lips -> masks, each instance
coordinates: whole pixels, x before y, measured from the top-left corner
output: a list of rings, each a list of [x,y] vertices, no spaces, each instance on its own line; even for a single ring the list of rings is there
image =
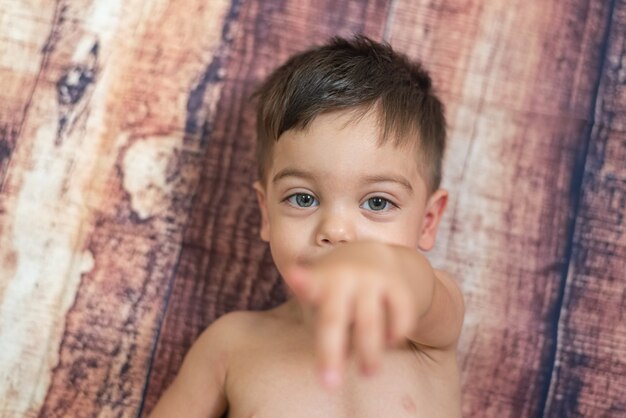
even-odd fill
[[[298,267],[305,268],[309,268],[312,266],[313,262],[311,259],[307,259],[305,260],[296,260],[296,264]]]
[[[303,268],[309,268],[315,264],[321,257],[323,254],[322,255],[312,256],[302,257],[296,258],[296,265]]]

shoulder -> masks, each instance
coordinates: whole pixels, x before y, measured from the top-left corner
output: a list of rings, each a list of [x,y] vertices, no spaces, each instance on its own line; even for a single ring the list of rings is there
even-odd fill
[[[223,315],[218,318],[206,329],[202,335],[207,334],[214,334],[224,336],[231,336],[235,337],[238,333],[244,331],[249,328],[253,327],[254,323],[259,321],[258,317],[262,312],[242,311],[233,311]]]
[[[176,377],[164,394],[150,417],[160,417],[183,416],[189,417],[212,416],[220,416],[227,407],[227,396],[225,388],[226,378],[233,354],[245,343],[247,331],[253,328],[255,317],[254,313],[234,312],[222,316],[205,329],[188,351]]]
[[[280,328],[281,318],[276,314],[275,309],[267,311],[233,311],[225,314],[217,319],[203,331],[194,344],[196,350],[206,350],[210,352],[214,352],[218,351],[232,353],[236,351],[259,343],[259,339],[267,338],[268,334],[272,334],[276,328]]]
[[[217,319],[203,331],[194,344],[194,348],[200,351],[214,352],[220,350],[232,351],[242,344],[257,330],[259,325],[262,322],[263,312],[234,311],[223,315]]]

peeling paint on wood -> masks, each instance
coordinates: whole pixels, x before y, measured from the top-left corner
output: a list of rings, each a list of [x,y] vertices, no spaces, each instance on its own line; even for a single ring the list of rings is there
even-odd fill
[[[179,3],[165,0],[64,0],[56,1],[0,1],[0,417],[144,417],[176,373],[189,346],[210,322],[233,309],[263,309],[279,303],[285,296],[267,246],[257,238],[259,217],[251,186],[254,179],[254,112],[249,98],[258,82],[291,54],[333,36],[362,32],[424,61],[447,105],[450,134],[444,184],[452,193],[433,262],[456,273],[467,297],[467,319],[460,349],[464,391],[464,417],[570,416],[618,416],[625,413],[623,380],[626,331],[623,326],[625,284],[624,198],[626,116],[623,89],[625,3],[621,0],[521,1],[448,1],[368,0],[328,2],[216,0]]]

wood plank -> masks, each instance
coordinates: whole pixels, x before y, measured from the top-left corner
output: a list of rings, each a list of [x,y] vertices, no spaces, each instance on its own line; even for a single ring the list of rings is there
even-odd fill
[[[42,63],[45,61],[46,53],[41,53],[46,47],[55,13],[54,4],[44,1],[32,1],[9,5],[0,1],[0,82],[2,86],[0,93],[0,191],[3,185],[12,152],[16,145],[18,135],[35,86],[37,81]]]
[[[198,181],[203,145],[198,142],[199,135],[186,133],[188,94],[219,47],[219,36],[230,5],[227,1],[189,2],[182,9],[167,1],[61,1],[47,34],[47,55],[31,99],[18,96],[17,100],[31,100],[1,192],[0,252],[2,283],[0,313],[0,340],[7,349],[0,350],[3,377],[0,381],[1,417],[52,416],[136,416],[140,406],[149,362],[176,263],[192,195]],[[196,104],[198,117],[208,114],[215,91]]]
[[[589,127],[590,105],[599,71],[600,49],[611,6],[603,1],[576,0],[565,2],[516,1],[510,2],[455,1],[437,2],[396,1],[389,37],[392,44],[425,61],[443,95],[451,128],[450,147],[445,163],[444,184],[452,194],[437,248],[431,256],[435,263],[457,273],[466,296],[467,314],[460,348],[464,399],[464,417],[505,417],[536,416],[542,409],[541,401],[549,380],[554,342],[554,316],[567,255],[566,246],[572,208],[572,177],[578,160],[585,151],[585,134]]]
[[[468,312],[461,349],[466,417],[537,416],[544,408],[547,416],[624,414],[624,289],[625,134],[623,79],[624,1],[615,1],[609,58],[603,72],[581,202],[575,182],[585,154],[603,50],[602,46],[613,3],[599,0],[539,1],[384,0],[332,2],[194,0],[181,6],[168,0],[62,0],[55,2],[0,0],[0,365],[0,417],[145,416],[179,368],[183,356],[200,331],[221,314],[234,309],[263,309],[279,303],[285,295],[266,246],[258,240],[258,213],[250,185],[254,178],[254,112],[248,98],[259,81],[292,53],[337,34],[364,32],[426,61],[447,104],[451,131],[444,185],[452,191],[450,205],[432,261],[458,274],[466,295]],[[578,213],[570,261],[572,218]],[[564,287],[563,307],[558,302]]]
[[[1,235],[0,256],[2,280],[0,286],[0,341],[11,343],[7,348],[0,351],[0,362],[3,366],[0,387],[0,399],[4,400],[2,416],[35,416],[44,398],[50,379],[49,371],[57,361],[56,351],[62,335],[64,314],[73,299],[64,297],[75,289],[83,270],[89,268],[90,258],[81,249],[81,236],[75,232],[82,230],[85,211],[65,193],[69,171],[75,159],[61,157],[68,148],[54,148],[58,115],[54,106],[57,102],[57,86],[49,77],[60,77],[60,71],[46,71],[52,52],[57,45],[54,33],[54,22],[60,18],[58,8],[30,2],[21,4],[6,15],[12,23],[2,28],[9,37],[2,41],[3,45],[11,45],[11,36],[21,38],[31,60],[29,64],[22,62],[3,66],[2,91],[7,91],[11,96],[9,115],[3,114],[1,122],[14,126],[15,139],[0,191],[0,231]],[[9,47],[8,56],[2,58],[3,64],[12,59],[20,60],[27,57],[14,54],[14,48]],[[53,104],[44,111],[39,105],[43,103]],[[73,187],[80,186],[80,176],[76,177]],[[76,144],[69,140],[65,146],[71,147]],[[23,26],[27,31],[17,30]]]
[[[224,83],[215,113],[216,119],[206,134],[209,147],[203,163],[205,168],[195,197],[167,312],[157,347],[145,401],[144,415],[151,410],[159,396],[177,373],[185,353],[201,331],[223,313],[238,309],[264,309],[275,305],[284,299],[284,292],[267,247],[258,237],[259,214],[251,185],[257,175],[254,161],[255,137],[255,111],[249,99],[260,80],[293,53],[315,44],[322,43],[335,34],[349,36],[354,32],[364,32],[379,40],[382,36],[387,15],[386,2],[378,0],[358,3],[322,1],[315,4],[291,1],[247,2],[242,4],[237,17],[225,31],[225,41],[229,43],[224,74]]]
[[[626,322],[624,316],[626,293],[626,150],[626,31],[626,1],[616,1],[607,46],[607,52],[595,107],[595,123],[590,131],[589,151],[586,161],[579,206],[572,246],[572,255],[565,284],[558,331],[557,350],[551,385],[544,416],[554,417],[571,416],[626,416]]]

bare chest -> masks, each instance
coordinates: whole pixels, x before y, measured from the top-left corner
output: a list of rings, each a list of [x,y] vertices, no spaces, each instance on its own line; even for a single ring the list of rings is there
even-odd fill
[[[404,417],[459,417],[458,380],[455,367],[453,372],[422,362],[416,353],[406,350],[391,351],[386,354],[379,372],[370,378],[362,375],[353,361],[349,364],[343,386],[333,390],[326,389],[320,383],[313,351],[288,344],[280,349],[269,349],[263,348],[240,353],[233,360],[229,369],[226,387],[229,405],[229,417],[237,418],[292,417],[379,417],[383,416]]]

